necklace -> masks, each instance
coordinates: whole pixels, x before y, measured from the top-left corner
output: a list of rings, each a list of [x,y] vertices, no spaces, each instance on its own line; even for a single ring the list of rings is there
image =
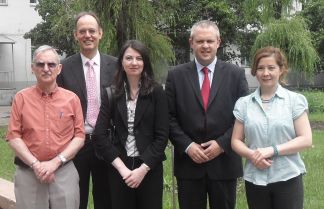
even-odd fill
[[[261,97],[261,102],[264,103],[270,103],[274,100],[274,96],[273,96],[269,99],[262,99]]]
[[[262,103],[270,103],[272,101],[272,97],[271,99],[261,99]]]

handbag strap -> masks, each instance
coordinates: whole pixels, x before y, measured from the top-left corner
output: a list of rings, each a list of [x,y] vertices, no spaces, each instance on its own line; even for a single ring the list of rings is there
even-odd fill
[[[107,94],[108,98],[108,102],[110,115],[110,119],[111,125],[113,125],[113,121],[112,117],[113,118],[115,103],[115,95],[114,97],[115,87],[113,86],[108,86],[110,87],[106,87]]]

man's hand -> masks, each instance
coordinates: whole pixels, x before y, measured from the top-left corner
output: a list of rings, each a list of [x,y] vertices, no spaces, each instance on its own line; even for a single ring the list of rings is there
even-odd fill
[[[203,147],[198,144],[194,142],[190,145],[190,146],[187,152],[187,153],[192,160],[196,163],[200,164],[208,161],[209,160],[208,156],[204,153],[204,151]]]
[[[56,157],[49,161],[45,161],[36,163],[33,167],[33,170],[37,178],[43,183],[50,183],[54,182],[55,178],[55,171],[57,170],[61,163],[60,160]]]
[[[218,144],[215,140],[211,140],[201,144],[201,147],[205,149],[203,150],[204,154],[208,157],[209,161],[215,158],[220,155],[220,154],[224,152],[223,150]]]

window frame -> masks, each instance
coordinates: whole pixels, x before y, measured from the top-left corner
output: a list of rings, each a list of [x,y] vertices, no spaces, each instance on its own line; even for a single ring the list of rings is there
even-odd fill
[[[0,2],[0,6],[8,6],[8,0],[1,0]],[[1,1],[5,1],[6,2],[1,2]]]
[[[38,0],[29,0],[30,5],[35,6],[37,3],[38,5]],[[33,1],[35,2],[30,2]]]

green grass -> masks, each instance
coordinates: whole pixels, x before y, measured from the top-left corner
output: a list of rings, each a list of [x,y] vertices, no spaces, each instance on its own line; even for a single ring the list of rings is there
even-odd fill
[[[0,177],[11,181],[13,180],[13,175],[15,168],[14,164],[13,163],[14,154],[12,150],[9,147],[7,143],[4,139],[5,139],[6,128],[4,127],[0,127]]]
[[[309,115],[309,120],[315,122],[324,122],[324,113],[322,112],[314,112],[310,114]]]
[[[313,148],[302,152],[302,156],[306,166],[307,173],[304,177],[305,202],[304,203],[305,206],[304,209],[324,209],[324,177],[323,173],[324,165],[324,130],[318,131],[320,130],[313,130]]]
[[[323,173],[324,165],[324,130],[313,130],[313,148],[307,150],[301,153],[303,159],[306,165],[307,173],[304,177],[305,194],[304,209],[324,209],[324,177]],[[5,136],[5,128],[0,128],[0,177],[8,180],[12,180],[14,171],[13,157],[14,155],[6,142],[3,140]],[[172,160],[171,151],[171,146],[169,145],[166,150],[167,157],[167,161],[164,162],[164,202],[163,209],[173,209],[172,169],[171,158]],[[239,180],[237,195],[237,209],[247,209],[243,180]],[[311,121],[323,121],[324,113],[311,113],[310,116]],[[89,209],[93,209],[91,197],[89,198]],[[175,195],[176,208],[178,208],[176,197]]]

